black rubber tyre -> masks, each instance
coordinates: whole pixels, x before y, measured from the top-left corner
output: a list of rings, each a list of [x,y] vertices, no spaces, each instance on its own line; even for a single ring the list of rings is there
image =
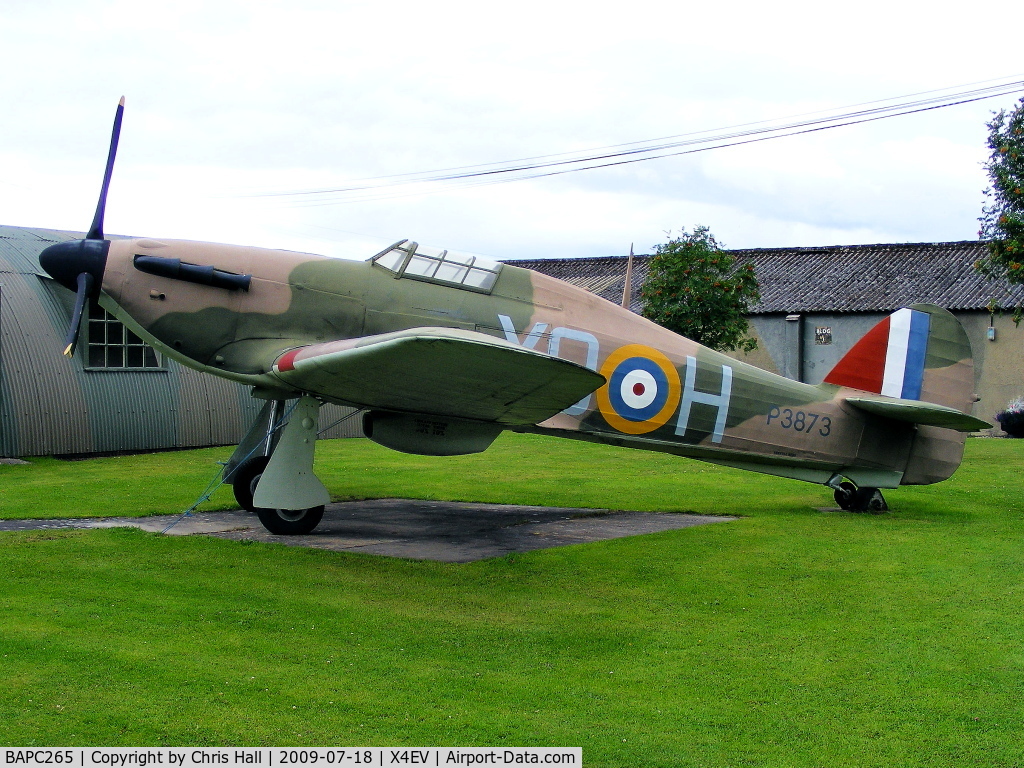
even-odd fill
[[[314,530],[321,521],[324,513],[324,506],[298,510],[270,509],[258,508],[254,506],[253,499],[258,482],[269,461],[269,457],[258,456],[249,459],[237,468],[232,482],[232,486],[235,497],[240,506],[258,516],[261,523],[270,533],[277,535],[304,535]]]
[[[269,456],[257,456],[248,459],[236,469],[232,482],[233,493],[239,505],[248,511],[255,513],[256,509],[253,503],[253,498],[258,481],[269,461]]]
[[[852,483],[848,481],[843,481],[834,493],[835,501],[843,510],[852,511],[857,490],[856,486]]]
[[[326,508],[322,505],[315,507],[299,510],[269,509],[257,508],[255,511],[262,525],[271,533],[277,535],[303,535],[312,532],[322,520]]]

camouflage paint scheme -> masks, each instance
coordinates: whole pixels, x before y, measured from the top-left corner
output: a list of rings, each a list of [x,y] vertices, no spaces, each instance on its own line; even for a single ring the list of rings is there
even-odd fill
[[[103,277],[101,304],[148,341],[183,364],[253,386],[255,395],[279,400],[308,394],[318,399],[388,413],[431,417],[434,431],[445,432],[445,419],[494,424],[490,439],[504,428],[659,451],[822,484],[844,476],[858,485],[882,488],[941,481],[959,465],[965,432],[986,426],[966,414],[972,403],[973,370],[970,345],[958,322],[940,307],[914,307],[932,318],[920,396],[927,405],[895,418],[884,402],[912,404],[871,393],[866,404],[848,401],[866,393],[835,382],[814,386],[786,379],[705,348],[586,291],[529,270],[502,264],[490,292],[401,275],[373,260],[354,262],[289,252],[202,243],[140,239],[111,241]],[[146,273],[135,266],[136,256],[154,256],[252,277],[247,290],[232,290]],[[398,245],[410,260],[417,244]],[[426,453],[464,452],[456,449],[415,450]],[[843,361],[856,363],[857,347]],[[571,363],[545,368],[549,361]]]
[[[312,471],[319,409],[325,401],[365,409],[364,434],[385,446],[413,453],[448,455],[484,451],[504,428],[672,453],[739,468],[830,485],[844,509],[885,508],[877,489],[936,482],[951,476],[961,461],[965,432],[991,426],[967,414],[974,400],[972,355],[968,338],[952,314],[926,304],[898,310],[866,334],[817,387],[785,379],[705,348],[586,291],[529,270],[401,241],[363,263],[248,247],[149,239],[107,240],[102,224],[124,108],[123,97],[117,109],[97,210],[85,239],[51,245],[40,254],[40,264],[57,282],[77,293],[64,354],[74,355],[87,299],[93,298],[151,345],[187,366],[252,386],[254,396],[269,401],[229,462],[225,475],[241,505],[255,512],[271,533],[307,534],[319,523],[330,494]],[[286,413],[284,402],[298,400]]]

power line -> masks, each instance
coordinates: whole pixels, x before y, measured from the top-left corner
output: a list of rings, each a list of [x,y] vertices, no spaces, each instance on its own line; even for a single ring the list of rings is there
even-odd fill
[[[436,170],[367,178],[342,187],[267,194],[257,196],[301,198],[296,204],[315,206],[388,199],[437,191],[540,178],[677,156],[798,135],[949,107],[1024,91],[1024,81],[1014,81],[938,95],[942,91],[930,91],[855,105],[861,109],[780,124],[763,125],[779,121],[760,121],[719,129],[726,132],[709,135],[710,130],[602,147],[582,152],[550,154],[515,160]],[[909,99],[915,95],[926,98]]]

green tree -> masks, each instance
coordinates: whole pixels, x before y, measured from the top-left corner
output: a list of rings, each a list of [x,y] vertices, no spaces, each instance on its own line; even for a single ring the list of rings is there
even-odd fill
[[[1009,283],[1024,284],[1024,98],[1012,112],[1000,110],[987,125],[989,130],[988,143],[990,154],[985,166],[991,185],[985,192],[987,201],[982,209],[980,237],[988,241],[988,256],[975,265],[982,273],[994,278],[1005,278]],[[1018,305],[1014,318],[1019,324],[1023,308]]]
[[[679,237],[657,246],[648,266],[648,274],[640,293],[643,316],[673,331],[713,349],[724,351],[736,350],[751,351],[757,347],[757,341],[748,335],[749,326],[746,317],[750,307],[760,298],[753,263],[737,265],[734,257],[722,249],[706,226],[696,226],[691,234],[682,229]]]

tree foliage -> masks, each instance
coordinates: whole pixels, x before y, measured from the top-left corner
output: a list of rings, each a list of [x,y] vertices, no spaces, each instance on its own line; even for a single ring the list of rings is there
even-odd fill
[[[988,201],[983,207],[979,236],[989,241],[989,255],[975,265],[981,272],[991,277],[1007,279],[1011,283],[1024,284],[1024,98],[1012,112],[1000,110],[987,125],[989,130],[988,143],[990,155],[985,165],[991,185],[985,192]]]
[[[735,257],[724,251],[706,226],[696,226],[691,234],[682,229],[679,237],[657,246],[648,266],[648,274],[640,293],[643,316],[673,331],[713,349],[724,351],[736,350],[751,351],[757,347],[757,341],[748,335],[749,327],[746,315],[751,305],[760,298],[753,263],[737,265]]]

